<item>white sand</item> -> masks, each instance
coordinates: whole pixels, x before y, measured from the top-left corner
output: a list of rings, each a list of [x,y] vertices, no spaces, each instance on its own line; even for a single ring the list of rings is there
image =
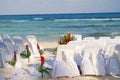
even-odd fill
[[[40,77],[36,78],[33,79],[36,80],[120,80],[120,76],[106,76],[102,77],[96,76],[82,76],[71,78],[60,78],[52,79],[50,75],[49,76],[47,75],[45,79],[40,79]],[[39,43],[41,47],[42,46],[45,48],[50,48],[48,49],[55,48],[59,45],[58,44],[57,42],[41,42]],[[15,72],[16,70],[20,70],[18,69],[14,69],[16,68],[10,69],[6,69],[0,68],[0,78],[6,76],[7,75],[8,76],[11,72]],[[22,65],[24,69],[29,70],[29,69],[31,66],[30,65],[34,64],[39,63],[39,58],[34,59],[37,61],[34,63],[28,64],[24,64],[26,63],[22,62]],[[7,76],[5,80],[10,80],[11,78],[12,77],[17,75],[15,74],[11,75],[13,76],[8,77]],[[30,76],[26,73],[25,72],[25,76],[32,79],[32,76]],[[50,52],[51,54],[51,51]]]

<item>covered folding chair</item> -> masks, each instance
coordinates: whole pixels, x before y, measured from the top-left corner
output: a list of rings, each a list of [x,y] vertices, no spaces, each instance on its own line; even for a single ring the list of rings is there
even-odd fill
[[[84,49],[84,54],[83,59],[81,64],[81,68],[83,75],[100,75],[104,76],[105,74],[105,65],[104,61],[103,52],[101,46],[93,44],[91,45],[86,46],[85,51]]]
[[[77,64],[77,65],[81,65],[82,58],[83,56],[82,52],[83,52],[85,45],[81,42],[75,41],[71,41],[66,45],[71,46],[73,46],[75,48],[74,59]]]
[[[40,55],[37,48],[37,44],[39,44],[37,41],[36,37],[33,35],[27,35],[26,38],[30,47],[31,50],[34,57],[39,57]],[[44,48],[40,46],[40,49],[42,49]]]
[[[120,36],[116,36],[114,39],[120,40]]]
[[[21,60],[27,62],[28,62],[28,59],[23,58],[19,55],[23,52],[27,50],[26,49],[23,39],[19,36],[13,36],[13,40],[15,44],[15,48],[20,59]],[[34,62],[35,61],[32,53],[30,57],[30,62]]]
[[[3,41],[1,35],[0,38],[0,42],[2,42]]]
[[[8,39],[12,38],[7,34],[3,34],[0,36],[4,39],[5,38],[10,38]]]
[[[58,46],[57,51],[56,59],[53,66],[52,74],[52,78],[63,77],[69,77],[70,76],[67,70],[66,64],[65,63],[62,58],[62,54],[63,50],[66,45],[64,45],[60,46],[62,45]],[[63,72],[63,70],[64,70],[64,71]]]
[[[15,55],[13,54],[15,50],[16,51],[14,43],[10,37],[6,35],[7,36],[2,36],[2,39],[5,44],[8,48],[9,52],[12,56]]]
[[[109,44],[106,49],[105,53],[106,67],[106,74],[115,75],[119,75],[120,73],[120,65],[118,55],[120,50],[118,49],[120,48],[117,44],[117,47],[116,44],[112,43],[114,44]]]
[[[5,61],[11,61],[13,58],[14,57],[10,54],[8,49],[6,45],[2,42],[0,42],[0,67],[5,68],[13,68],[13,66],[12,66]],[[19,60],[18,59],[16,65],[15,63],[15,68],[20,68],[21,66],[21,64]]]
[[[80,76],[80,75],[77,65],[75,61],[71,56],[71,55],[69,54],[74,53],[74,48],[73,50],[71,49],[65,49],[62,54],[63,61],[65,62],[68,72],[70,76],[71,77]]]
[[[74,37],[75,35],[76,41],[81,41],[82,39],[82,35],[75,34]]]
[[[19,36],[13,36],[13,38],[12,38],[15,44],[15,47],[18,55],[20,55],[21,52],[25,50],[25,47],[23,39]]]
[[[58,73],[60,74],[60,73],[64,75],[64,76],[71,77],[79,76],[80,74],[79,73],[79,69],[78,71],[77,65],[74,60],[74,51],[73,47],[65,45],[60,45],[58,48],[57,54],[58,54],[56,58],[56,60],[54,66],[56,66],[58,66],[58,68],[56,67],[56,70],[55,67],[53,68],[53,73],[52,74],[53,74],[55,73],[54,72],[58,72],[59,69],[61,69],[59,66],[64,67],[63,69],[62,67],[62,71],[62,72]],[[57,62],[62,64],[57,64],[56,61],[59,61]],[[64,71],[66,72],[64,74],[63,70]],[[55,75],[59,75],[57,74],[55,74]]]

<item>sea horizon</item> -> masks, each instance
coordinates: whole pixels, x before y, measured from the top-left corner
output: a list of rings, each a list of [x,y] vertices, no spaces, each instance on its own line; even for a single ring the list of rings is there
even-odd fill
[[[72,14],[97,14],[95,13],[100,14],[104,13],[102,14],[106,13],[104,14],[112,13],[118,13],[119,15],[120,12],[83,12],[79,13],[81,12],[77,13],[73,12],[74,13],[40,13],[32,14],[34,13],[29,14],[31,13],[27,14],[28,13],[24,14],[23,13],[19,14],[0,14],[0,16],[8,16],[21,15],[59,15]]]
[[[109,12],[105,13],[73,13],[67,14],[69,13],[61,14],[37,14],[13,15],[0,15],[0,35],[5,34],[9,34],[10,36],[19,35],[24,39],[25,39],[26,35],[31,35],[29,34],[35,35],[38,39],[40,41],[58,41],[60,36],[61,35],[66,34],[64,33],[70,32],[74,34],[80,34],[84,37],[91,36],[95,37],[106,36],[112,37],[112,38],[116,36],[120,36],[120,12],[112,12],[108,13]]]

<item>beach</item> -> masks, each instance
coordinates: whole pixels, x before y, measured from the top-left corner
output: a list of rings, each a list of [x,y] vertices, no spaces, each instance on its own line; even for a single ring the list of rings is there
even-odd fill
[[[69,32],[70,32],[75,35],[82,35],[82,38],[87,37],[91,37],[91,36],[96,38],[101,37],[107,36],[112,38],[116,36],[120,36],[120,13],[91,13],[85,14],[79,13],[81,14],[48,14],[28,15],[0,15],[0,35],[7,34],[12,38],[14,36],[21,36],[24,41],[26,42],[26,36],[29,35],[35,35],[39,43],[39,45],[43,47],[45,51],[45,55],[48,59],[50,55],[51,56],[54,51],[59,44],[58,45],[59,38],[60,40],[60,35],[63,35]],[[32,66],[37,64],[40,63],[40,58],[35,58],[35,62],[33,63],[26,63],[22,62],[22,68],[14,69],[6,69],[0,68],[0,80],[9,80],[14,77],[15,78],[16,76],[23,76],[29,79],[34,80],[42,80],[40,76],[35,76],[31,75],[28,73]],[[85,76],[81,75],[77,77],[71,78],[60,78],[52,79],[51,76],[52,75],[46,75],[45,80],[116,80],[120,80],[120,76],[101,76],[103,77],[97,76]],[[17,71],[21,71],[20,72],[18,72],[22,74],[18,75]],[[21,78],[23,77],[19,77]],[[3,78],[5,79],[2,79]]]
[[[38,64],[39,62],[39,58],[35,58],[35,62],[34,63],[30,63],[29,65],[29,63],[27,64],[23,62],[22,61],[22,70],[23,68],[26,72],[23,72],[24,74],[28,79],[31,78],[32,80],[120,80],[120,76],[114,76],[116,75],[108,76],[85,76],[81,75],[77,77],[69,78],[64,77],[58,78],[54,78],[56,79],[51,78],[51,75],[50,74],[45,76],[45,78],[43,79],[39,76],[35,77],[29,75],[27,72],[29,70],[33,64]],[[6,77],[5,80],[10,80],[12,76],[13,77],[14,77],[18,75],[17,73],[16,75],[17,71],[20,71],[21,69],[11,68],[6,69],[4,68],[0,68],[0,79],[2,77]],[[52,54],[53,50],[58,46],[58,43],[56,42],[39,42],[39,44],[43,47],[45,47],[43,48],[47,51],[44,53]]]

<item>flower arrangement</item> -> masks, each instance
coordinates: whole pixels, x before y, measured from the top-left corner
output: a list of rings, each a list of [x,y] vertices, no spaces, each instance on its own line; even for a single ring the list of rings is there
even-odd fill
[[[31,53],[29,49],[28,45],[26,45],[26,51],[22,51],[24,52],[20,53],[21,57],[26,58],[28,58],[28,62],[30,62],[30,59]]]
[[[37,42],[37,48],[40,55],[43,55],[43,50],[39,48],[41,47],[39,45]]]
[[[68,33],[61,37],[58,43],[61,44],[66,44],[70,41],[76,40],[75,36],[73,36],[69,31]]]
[[[15,67],[15,65],[17,61],[17,58],[15,50],[14,52],[14,56],[12,60],[10,61],[6,61],[6,62],[14,67]]]
[[[48,70],[51,70],[49,69],[44,67],[45,61],[45,57],[43,56],[43,52],[44,53],[42,49],[41,50],[39,44],[37,44],[37,48],[39,53],[40,53],[40,59],[41,63],[39,67],[38,66],[38,70],[41,74],[41,75],[43,79],[43,73],[48,73],[49,74]]]

